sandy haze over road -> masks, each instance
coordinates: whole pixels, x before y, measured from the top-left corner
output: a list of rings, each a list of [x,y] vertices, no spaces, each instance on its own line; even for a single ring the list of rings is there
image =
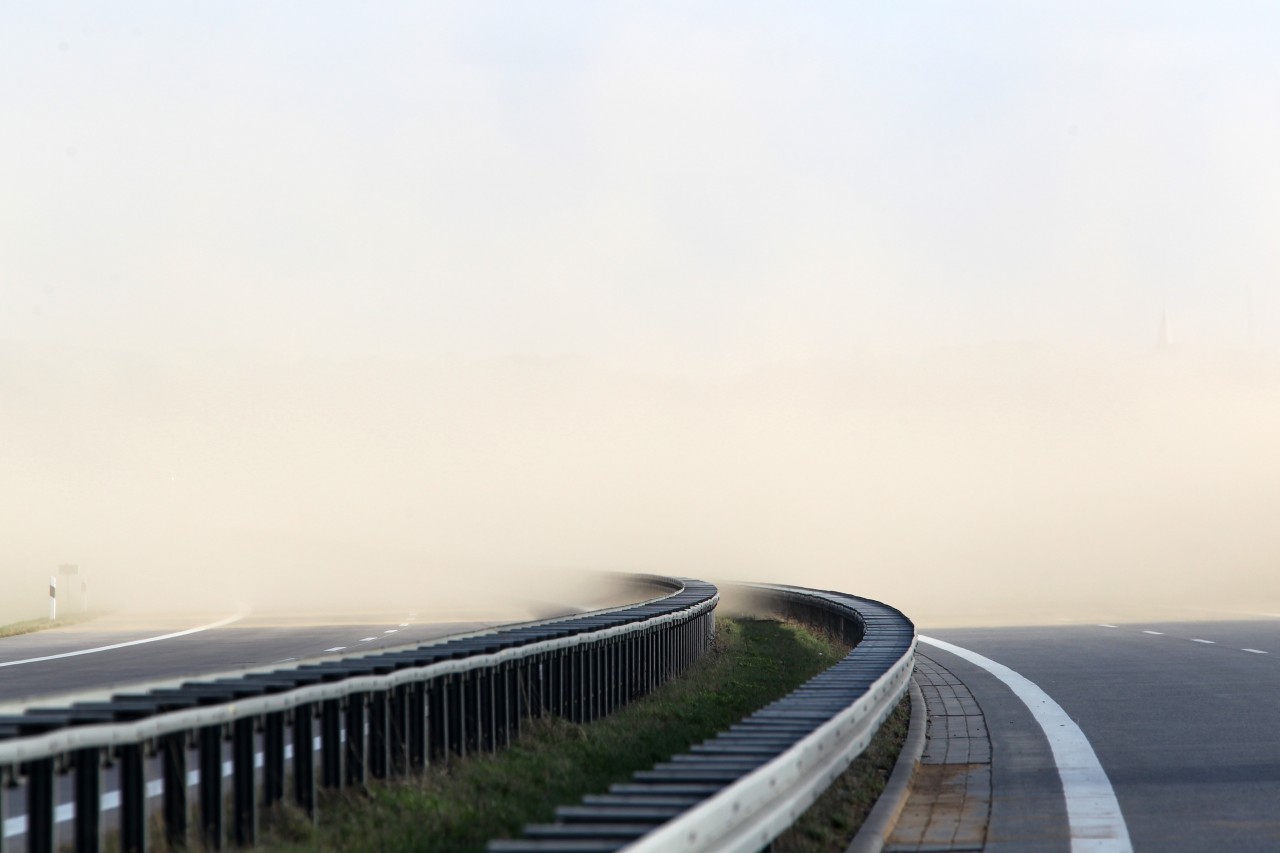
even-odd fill
[[[1121,618],[1155,608],[1280,612],[1280,264],[1275,231],[1280,218],[1280,5],[1156,2],[692,4],[450,2],[177,4],[140,0],[113,4],[6,4],[0,25],[0,619],[42,614],[48,573],[75,562],[90,580],[95,607],[380,610],[401,603],[468,609],[578,599],[580,571],[628,569],[833,586],[895,602],[925,623]]]
[[[833,364],[780,364],[731,375],[694,377],[594,370],[573,362],[521,359],[463,365],[310,362],[243,367],[223,361],[179,364],[104,352],[16,349],[5,348],[3,434],[27,452],[5,455],[0,511],[13,522],[2,549],[8,608],[39,613],[48,566],[77,561],[92,580],[96,604],[190,609],[218,599],[263,608],[384,609],[393,602],[446,608],[525,607],[550,599],[599,597],[565,574],[600,569],[644,570],[837,587],[891,601],[927,623],[1121,617],[1160,608],[1280,609],[1280,533],[1273,520],[1280,501],[1280,368],[1265,355],[1165,353],[1127,358],[1022,347],[955,350]]]

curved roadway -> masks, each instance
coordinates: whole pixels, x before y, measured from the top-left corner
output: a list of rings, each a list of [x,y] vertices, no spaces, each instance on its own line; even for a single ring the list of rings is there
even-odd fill
[[[1280,620],[941,630],[927,634],[1009,667],[1044,690],[1081,729],[1110,782],[1134,851],[1280,851]],[[1077,829],[1073,846],[1061,782],[1049,741],[1025,704],[990,671],[922,640],[920,654],[952,671],[972,692],[985,717],[991,744],[992,795],[986,844],[952,849],[1003,851],[1120,850],[1128,846],[1091,841]]]
[[[228,671],[287,666],[314,659],[424,644],[447,636],[476,632],[535,617],[510,612],[503,618],[442,620],[437,614],[427,620],[408,610],[346,616],[235,613],[230,611],[163,618],[119,616],[104,617],[79,624],[0,639],[0,712],[12,712],[25,705],[47,702],[64,695],[105,692],[124,685],[184,679]],[[537,618],[566,615],[583,610],[579,606],[537,607]]]

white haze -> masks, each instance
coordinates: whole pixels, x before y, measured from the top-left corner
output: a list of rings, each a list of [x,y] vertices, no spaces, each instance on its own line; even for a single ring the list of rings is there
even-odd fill
[[[602,568],[818,584],[887,599],[927,624],[1280,612],[1280,254],[1280,113],[1280,15],[1269,4],[1009,4],[393,4],[43,5],[0,11],[0,586],[0,619],[41,613],[47,576],[60,563],[80,564],[102,605],[188,609],[232,602],[329,610],[426,601],[448,606],[571,595],[566,578]]]

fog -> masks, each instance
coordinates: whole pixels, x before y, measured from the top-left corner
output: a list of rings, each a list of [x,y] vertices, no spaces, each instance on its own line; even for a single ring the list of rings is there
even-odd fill
[[[446,602],[471,608],[486,597],[563,595],[566,571],[630,570],[806,584],[880,597],[929,622],[1110,618],[1279,611],[1280,365],[1262,356],[1159,353],[1134,360],[1015,347],[959,350],[842,364],[784,364],[714,379],[613,372],[529,358],[472,365],[349,363],[176,365],[93,352],[5,353],[3,436],[26,452],[5,455],[3,516],[13,522],[5,542],[5,588],[39,612],[48,566],[80,563],[102,605],[195,607],[216,602],[337,609]]]
[[[803,7],[538,4],[226,5],[215,11],[155,4],[55,5],[6,10],[0,31],[0,185],[0,620],[42,614],[48,576],[62,563],[80,566],[96,606],[168,611],[249,607],[330,612],[408,605],[441,613],[536,612],[548,599],[582,605],[606,596],[590,571],[644,571],[825,586],[887,600],[926,625],[1280,614],[1280,262],[1273,231],[1280,215],[1279,14],[1265,5],[1112,4],[816,4]]]

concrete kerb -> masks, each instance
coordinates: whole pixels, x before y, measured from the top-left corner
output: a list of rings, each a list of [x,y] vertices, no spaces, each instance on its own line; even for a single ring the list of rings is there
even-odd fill
[[[885,788],[845,853],[880,853],[889,834],[894,828],[911,792],[911,786],[925,747],[927,731],[927,710],[922,692],[913,676],[910,682],[911,710],[908,734]]]

